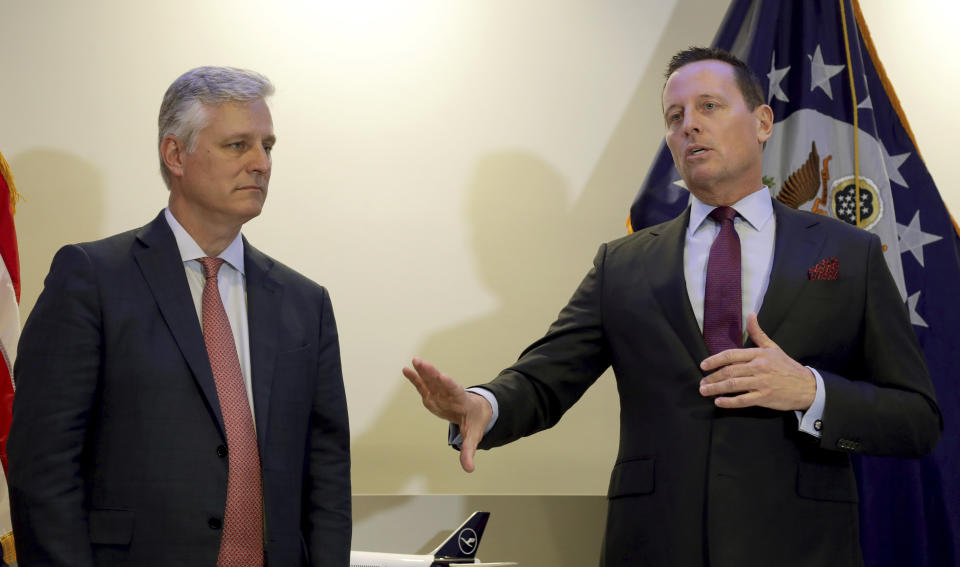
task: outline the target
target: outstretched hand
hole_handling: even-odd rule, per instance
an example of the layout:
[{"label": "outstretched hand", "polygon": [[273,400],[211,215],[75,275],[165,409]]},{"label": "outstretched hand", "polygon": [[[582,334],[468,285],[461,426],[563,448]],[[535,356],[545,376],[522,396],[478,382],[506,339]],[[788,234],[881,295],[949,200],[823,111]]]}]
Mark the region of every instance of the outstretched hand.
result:
[{"label": "outstretched hand", "polygon": [[421,396],[423,405],[433,414],[459,426],[463,441],[460,452],[460,464],[467,473],[475,471],[474,454],[492,417],[493,412],[489,402],[481,396],[467,391],[458,383],[431,364],[416,357],[412,361],[412,368],[408,367],[403,368],[402,373],[413,385]]},{"label": "outstretched hand", "polygon": [[757,347],[726,350],[709,357],[700,363],[701,369],[710,373],[700,381],[700,394],[705,397],[717,396],[714,401],[717,407],[728,408],[740,408],[758,406],[784,411],[791,410],[806,411],[813,402],[816,392],[816,379],[810,370],[788,356],[760,327],[755,313],[751,313],[747,320],[747,332]]}]

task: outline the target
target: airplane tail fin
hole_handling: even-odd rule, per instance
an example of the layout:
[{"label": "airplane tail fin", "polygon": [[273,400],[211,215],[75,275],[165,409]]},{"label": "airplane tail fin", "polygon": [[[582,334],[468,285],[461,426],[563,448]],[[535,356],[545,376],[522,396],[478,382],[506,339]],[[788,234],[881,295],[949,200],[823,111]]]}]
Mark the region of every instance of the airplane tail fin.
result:
[{"label": "airplane tail fin", "polygon": [[489,512],[478,512],[473,513],[462,525],[451,533],[450,537],[438,546],[432,553],[436,558],[455,559],[470,559],[474,558],[490,514]]}]

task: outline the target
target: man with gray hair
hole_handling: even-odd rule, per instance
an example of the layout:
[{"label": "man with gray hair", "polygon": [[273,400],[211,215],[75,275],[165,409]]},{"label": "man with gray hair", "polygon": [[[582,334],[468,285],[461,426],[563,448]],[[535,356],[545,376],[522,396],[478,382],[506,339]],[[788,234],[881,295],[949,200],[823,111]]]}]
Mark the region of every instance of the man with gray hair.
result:
[{"label": "man with gray hair", "polygon": [[44,289],[22,331],[15,371],[17,393],[8,445],[10,494],[19,565],[86,566],[101,565],[247,567],[302,565],[344,567],[348,562],[351,532],[349,432],[335,321],[327,290],[253,248],[239,232],[244,223],[260,214],[268,189],[275,136],[266,98],[274,92],[270,81],[256,72],[203,66],[183,74],[166,91],[159,115],[160,170],[169,189],[169,206],[146,226],[95,242],[65,246],[55,255]]}]

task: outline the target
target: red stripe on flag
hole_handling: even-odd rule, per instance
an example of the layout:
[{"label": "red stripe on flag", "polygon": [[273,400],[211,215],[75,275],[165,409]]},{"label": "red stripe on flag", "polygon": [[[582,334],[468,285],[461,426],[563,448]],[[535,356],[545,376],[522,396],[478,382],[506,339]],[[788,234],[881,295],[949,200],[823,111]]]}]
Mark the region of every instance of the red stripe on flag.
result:
[{"label": "red stripe on flag", "polygon": [[[16,338],[19,332],[19,316],[17,312],[20,295],[20,272],[17,242],[13,217],[17,195],[7,162],[0,153],[0,252],[14,291],[14,297],[10,297],[8,288],[0,289],[0,313],[4,315],[0,320],[7,326],[14,327],[11,334],[2,333],[11,344],[0,343],[3,361],[0,365],[0,460],[5,473],[7,470],[6,443],[12,419],[12,406],[14,394],[14,387],[11,362],[16,350]],[[10,330],[5,328],[0,331]]]},{"label": "red stripe on flag", "polygon": [[0,252],[14,286],[17,302],[19,302],[21,289],[19,260],[17,240],[13,217],[16,202],[19,196],[16,191],[8,164],[0,153]]}]

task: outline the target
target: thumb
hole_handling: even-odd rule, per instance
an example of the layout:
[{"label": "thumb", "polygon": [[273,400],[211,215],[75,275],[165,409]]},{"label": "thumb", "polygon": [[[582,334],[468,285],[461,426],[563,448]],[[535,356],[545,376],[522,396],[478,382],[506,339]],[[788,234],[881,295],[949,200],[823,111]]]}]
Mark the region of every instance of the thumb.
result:
[{"label": "thumb", "polygon": [[460,451],[460,464],[464,471],[471,474],[475,469],[474,457],[478,443],[478,440],[474,434],[465,433],[462,445]]},{"label": "thumb", "polygon": [[777,348],[776,344],[760,327],[756,313],[751,312],[748,316],[747,321],[747,328],[748,334],[751,339],[758,347],[765,348]]}]

